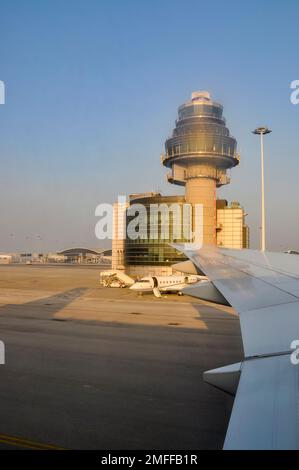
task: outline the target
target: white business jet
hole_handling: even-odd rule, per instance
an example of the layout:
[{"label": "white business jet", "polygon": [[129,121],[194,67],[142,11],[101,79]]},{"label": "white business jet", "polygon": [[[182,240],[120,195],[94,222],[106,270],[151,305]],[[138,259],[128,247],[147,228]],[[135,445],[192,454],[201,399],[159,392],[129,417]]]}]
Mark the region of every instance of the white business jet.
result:
[{"label": "white business jet", "polygon": [[130,289],[140,293],[147,292],[153,292],[156,297],[161,297],[161,292],[173,292],[180,293],[182,290],[190,285],[194,285],[207,279],[205,276],[193,275],[172,275],[170,276],[148,276],[136,281],[130,288]]}]

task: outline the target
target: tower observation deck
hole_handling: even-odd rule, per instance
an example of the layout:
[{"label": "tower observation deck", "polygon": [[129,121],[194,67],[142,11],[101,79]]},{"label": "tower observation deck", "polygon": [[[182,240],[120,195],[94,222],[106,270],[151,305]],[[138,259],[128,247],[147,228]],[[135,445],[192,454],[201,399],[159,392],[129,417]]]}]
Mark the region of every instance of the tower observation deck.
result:
[{"label": "tower observation deck", "polygon": [[212,101],[209,92],[192,92],[191,100],[180,106],[178,110],[178,117],[172,136],[165,141],[165,152],[162,156],[162,164],[171,169],[171,173],[166,176],[170,183],[185,186],[185,197],[187,204],[203,204],[203,244],[216,244],[216,188],[229,183],[230,179],[227,175],[227,170],[239,164],[239,156],[236,151],[237,145],[236,139],[231,136],[223,115],[223,108],[221,104]]}]

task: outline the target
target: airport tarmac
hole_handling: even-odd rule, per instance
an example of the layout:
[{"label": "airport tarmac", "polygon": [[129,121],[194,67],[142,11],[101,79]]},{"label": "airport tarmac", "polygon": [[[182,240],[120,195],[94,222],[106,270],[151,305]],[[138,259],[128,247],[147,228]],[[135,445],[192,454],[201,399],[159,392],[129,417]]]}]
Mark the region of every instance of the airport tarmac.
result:
[{"label": "airport tarmac", "polygon": [[238,361],[242,358],[242,347],[238,317],[231,308],[212,304],[188,297],[171,294],[158,299],[151,294],[140,296],[128,289],[110,289],[99,286],[99,270],[92,266],[0,265],[0,340],[4,341],[6,350],[6,365],[0,365],[0,448],[37,448],[49,446],[76,449],[217,449],[222,447],[232,404],[232,398],[204,383],[201,374],[206,370]]}]

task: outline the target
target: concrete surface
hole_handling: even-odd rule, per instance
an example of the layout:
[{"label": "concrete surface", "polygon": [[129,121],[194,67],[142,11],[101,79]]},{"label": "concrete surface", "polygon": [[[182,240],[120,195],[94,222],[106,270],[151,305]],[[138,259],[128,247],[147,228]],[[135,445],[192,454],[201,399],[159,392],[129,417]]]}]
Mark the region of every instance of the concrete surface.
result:
[{"label": "concrete surface", "polygon": [[184,296],[168,295],[159,300],[150,294],[140,297],[128,289],[106,289],[99,286],[99,271],[93,267],[37,266],[0,266],[0,339],[6,343],[6,365],[0,365],[0,448],[26,448],[26,442],[78,449],[199,449],[221,448],[223,442],[232,404],[230,397],[202,382],[202,371],[240,360],[242,356],[239,321],[232,309],[210,304]]}]

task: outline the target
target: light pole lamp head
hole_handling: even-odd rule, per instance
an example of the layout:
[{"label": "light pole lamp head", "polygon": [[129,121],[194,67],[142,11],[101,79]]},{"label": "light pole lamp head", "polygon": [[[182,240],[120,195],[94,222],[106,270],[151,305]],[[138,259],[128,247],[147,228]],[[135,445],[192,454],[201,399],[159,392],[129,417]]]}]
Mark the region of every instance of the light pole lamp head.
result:
[{"label": "light pole lamp head", "polygon": [[259,127],[257,128],[251,133],[259,135],[264,134],[262,135],[268,134],[272,132],[273,131],[265,126],[263,127]]}]

